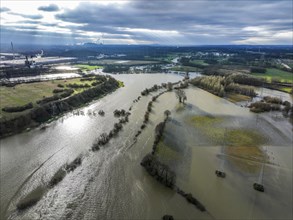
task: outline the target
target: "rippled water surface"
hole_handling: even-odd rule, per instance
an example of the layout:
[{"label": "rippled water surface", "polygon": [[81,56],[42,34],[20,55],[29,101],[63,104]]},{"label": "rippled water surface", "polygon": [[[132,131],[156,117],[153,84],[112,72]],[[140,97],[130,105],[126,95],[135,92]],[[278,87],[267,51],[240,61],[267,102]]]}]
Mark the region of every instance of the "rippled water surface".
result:
[{"label": "rippled water surface", "polygon": [[[183,78],[177,75],[157,74],[135,74],[114,76],[125,83],[124,87],[82,109],[86,115],[74,115],[70,113],[51,123],[46,130],[36,129],[1,140],[1,216],[13,219],[159,219],[165,214],[170,214],[179,219],[241,219],[245,218],[256,219],[268,219],[282,216],[288,219],[292,218],[292,148],[292,128],[287,120],[273,118],[269,115],[263,115],[260,120],[261,132],[270,137],[265,148],[273,157],[273,164],[265,166],[263,178],[267,193],[261,194],[253,190],[251,185],[259,178],[259,174],[249,175],[235,169],[221,153],[221,146],[214,145],[199,134],[196,130],[184,125],[186,117],[191,114],[207,114],[224,116],[235,127],[256,127],[256,115],[245,109],[197,88],[186,89],[189,109],[177,112],[178,104],[173,92],[163,94],[154,104],[154,108],[150,116],[150,122],[136,142],[133,138],[143,120],[144,113],[151,96],[141,98],[139,102],[133,103],[143,89],[164,82],[174,82]],[[177,166],[182,172],[178,176],[178,185],[188,192],[192,192],[206,207],[208,212],[202,213],[177,194],[161,185],[149,176],[139,164],[144,155],[150,152],[154,138],[154,127],[165,118],[163,112],[167,109],[171,110],[172,118],[166,129],[166,134],[171,134],[175,144],[186,158],[178,162]],[[64,164],[73,160],[80,154],[84,155],[82,165],[68,175],[57,185],[48,191],[36,205],[22,212],[17,212],[15,206],[18,200],[39,185],[46,184],[58,169]],[[97,152],[89,151],[94,140],[103,132],[109,132],[118,119],[113,116],[114,109],[126,109],[133,106],[128,124],[124,126],[122,132],[107,145]],[[227,179],[218,179],[213,172],[221,166],[227,173]],[[105,117],[87,115],[88,110],[101,110],[106,112]]]}]

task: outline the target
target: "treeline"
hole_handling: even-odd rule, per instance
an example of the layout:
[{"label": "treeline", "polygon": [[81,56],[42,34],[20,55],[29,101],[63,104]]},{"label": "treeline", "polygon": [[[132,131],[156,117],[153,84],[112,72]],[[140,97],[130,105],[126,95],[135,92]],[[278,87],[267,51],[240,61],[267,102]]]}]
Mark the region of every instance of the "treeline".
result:
[{"label": "treeline", "polygon": [[[73,91],[75,90],[69,89],[64,89],[62,93],[53,95],[53,96],[43,98],[43,99],[36,101],[36,103],[42,105],[46,103],[62,99],[68,97],[75,92]],[[56,94],[56,91],[55,92]]]},{"label": "treeline", "polygon": [[147,88],[141,92],[141,95],[144,96],[148,95],[150,92],[154,92],[163,87],[161,86],[159,86],[156,84],[150,88]]},{"label": "treeline", "polygon": [[[267,96],[263,98],[263,100],[252,103],[251,103],[249,107],[251,111],[255,113],[259,113],[271,111],[283,111],[284,116],[288,116],[288,114],[291,118],[293,114],[293,111],[291,103],[287,101],[281,101],[283,100],[277,97],[275,97]],[[291,115],[290,113],[291,111]]]},{"label": "treeline", "polygon": [[[100,148],[101,147],[105,145],[122,130],[123,126],[123,124],[125,124],[129,122],[129,117],[131,113],[130,112],[126,112],[123,108],[122,110],[116,110],[117,113],[117,111],[122,112],[124,112],[124,114],[119,114],[118,116],[116,115],[115,117],[121,117],[118,123],[115,123],[113,128],[108,134],[106,133],[102,133],[94,143],[91,149],[94,151],[98,151]],[[114,114],[115,116],[115,111]]]},{"label": "treeline", "polygon": [[220,97],[224,97],[226,92],[232,92],[253,97],[257,95],[256,94],[253,88],[248,86],[239,85],[233,81],[233,78],[229,78],[221,76],[205,76],[203,77],[198,77],[191,80],[190,83],[200,88],[207,90],[212,93]]},{"label": "treeline", "polygon": [[231,83],[229,84],[224,88],[225,92],[231,92],[244,95],[252,97],[255,97],[257,95],[253,88],[249,86],[241,85],[240,85],[236,83]]},{"label": "treeline", "polygon": [[203,75],[214,76],[223,76],[228,77],[234,82],[239,84],[255,86],[261,86],[266,82],[265,79],[255,77],[247,74],[237,73],[233,73],[233,71],[226,69],[221,66],[217,65],[219,66],[213,66],[205,68],[202,73]]},{"label": "treeline", "polygon": [[126,72],[129,71],[129,66],[125,65],[105,65],[103,71],[103,72],[110,73]]},{"label": "treeline", "polygon": [[147,154],[143,159],[141,162],[141,164],[151,176],[153,176],[156,180],[160,182],[166,186],[172,188],[174,187],[175,183],[176,176],[174,172],[170,170],[170,168],[166,165],[158,161],[157,157],[151,154]]},{"label": "treeline", "polygon": [[266,68],[260,67],[251,67],[250,70],[251,73],[266,73]]},{"label": "treeline", "polygon": [[59,100],[43,103],[39,106],[32,109],[27,113],[17,117],[11,119],[5,120],[5,119],[0,122],[0,137],[19,132],[29,127],[37,125],[65,112],[81,106],[84,104],[89,102],[96,98],[99,98],[106,94],[115,90],[119,87],[119,83],[115,79],[111,77],[107,77],[107,80],[103,83],[97,86],[84,91],[78,94],[71,96],[66,99]]},{"label": "treeline", "polygon": [[92,86],[87,83],[83,84],[71,83],[66,85],[68,86],[67,87],[76,89],[81,88],[88,88]]},{"label": "treeline", "polygon": [[256,77],[245,74],[235,73],[227,75],[233,82],[244,85],[257,86],[263,86],[265,82],[265,79],[260,78],[256,78]]},{"label": "treeline", "polygon": [[7,107],[2,108],[2,111],[7,112],[11,112],[9,113],[14,112],[21,112],[25,110],[33,108],[33,104],[31,102],[29,103],[21,106],[17,106]]},{"label": "treeline", "polygon": [[167,187],[168,187],[174,190],[180,195],[184,197],[188,202],[196,206],[199,210],[203,212],[206,211],[205,207],[190,193],[186,193],[178,187],[175,184],[176,180],[176,176],[175,172],[171,170],[168,166],[164,164],[159,161],[157,156],[155,156],[157,149],[158,144],[162,138],[166,123],[171,113],[168,109],[164,113],[165,117],[166,116],[164,121],[158,124],[155,129],[155,139],[153,144],[152,151],[151,153],[146,155],[142,160],[140,164],[145,168],[148,173],[158,181]]}]

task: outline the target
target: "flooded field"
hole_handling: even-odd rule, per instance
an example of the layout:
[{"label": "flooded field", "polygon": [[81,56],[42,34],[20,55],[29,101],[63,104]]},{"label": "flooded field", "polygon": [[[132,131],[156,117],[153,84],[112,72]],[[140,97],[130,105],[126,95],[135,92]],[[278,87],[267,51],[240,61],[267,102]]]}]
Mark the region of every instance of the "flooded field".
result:
[{"label": "flooded field", "polygon": [[22,82],[39,81],[51,80],[62,79],[67,79],[71,78],[80,77],[80,74],[74,73],[61,73],[57,74],[47,74],[35,76],[17,77],[7,79],[11,82]]},{"label": "flooded field", "polygon": [[[125,83],[124,87],[82,109],[85,112],[104,109],[106,116],[76,115],[70,113],[51,123],[45,130],[37,129],[1,140],[1,218],[14,219],[159,219],[166,214],[173,215],[175,219],[292,219],[292,126],[287,119],[271,117],[270,113],[258,116],[239,106],[197,88],[191,87],[186,90],[187,98],[187,106],[180,106],[173,92],[165,93],[155,101],[149,123],[137,140],[133,138],[142,123],[147,104],[156,93],[141,98],[139,102],[133,103],[143,89],[165,82],[175,82],[182,79],[180,75],[162,74],[145,74],[125,75],[121,74],[113,76]],[[155,126],[164,119],[164,112],[168,108],[171,112],[171,117],[167,124],[160,150],[161,159],[170,165],[177,175],[177,185],[185,191],[190,192],[205,205],[208,212],[201,212],[179,195],[152,179],[139,164],[142,158],[151,151]],[[62,165],[73,160],[79,155],[83,156],[82,164],[72,172],[68,173],[60,183],[48,190],[42,190],[43,196],[37,204],[21,212],[16,210],[17,202],[34,189],[46,185]],[[118,119],[113,116],[114,109],[128,109],[133,106],[128,122],[120,134],[97,152],[89,151],[96,138],[103,132],[109,132]],[[244,157],[235,156],[238,151],[228,149],[239,137],[243,139],[242,143],[254,143],[250,140],[256,138],[246,131],[253,131],[261,139],[252,151],[261,154],[261,159],[252,159],[250,152],[246,150]],[[252,187],[253,182],[261,182],[265,188],[265,193],[256,192]],[[228,176],[224,179],[218,178],[215,174],[216,169],[225,171]]]}]

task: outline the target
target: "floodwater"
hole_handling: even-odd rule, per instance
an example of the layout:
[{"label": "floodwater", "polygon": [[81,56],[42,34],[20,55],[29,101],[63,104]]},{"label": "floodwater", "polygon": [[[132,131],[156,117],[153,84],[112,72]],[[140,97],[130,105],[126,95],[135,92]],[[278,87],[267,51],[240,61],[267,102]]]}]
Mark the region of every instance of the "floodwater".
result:
[{"label": "floodwater", "polygon": [[266,88],[258,87],[256,87],[255,90],[257,92],[260,97],[269,96],[274,96],[279,98],[283,100],[284,101],[288,101],[292,103],[293,103],[293,96],[291,94],[279,91]]},{"label": "floodwater", "polygon": [[11,82],[28,82],[36,80],[45,81],[43,80],[48,80],[65,79],[79,77],[80,77],[80,75],[76,73],[61,73],[57,74],[47,74],[35,76],[18,77],[12,78],[7,79]]},{"label": "floodwater", "polygon": [[[259,127],[263,123],[267,129],[261,129],[264,134],[271,137],[266,147],[267,152],[274,154],[274,163],[265,166],[262,177],[266,192],[262,194],[253,190],[252,185],[260,175],[249,175],[235,169],[225,159],[221,152],[221,146],[216,146],[187,127],[180,126],[186,116],[184,112],[176,111],[178,101],[173,92],[163,94],[154,104],[149,123],[136,142],[133,138],[142,123],[144,114],[152,95],[142,97],[138,103],[133,103],[143,89],[164,82],[175,82],[183,78],[172,74],[143,74],[113,76],[125,83],[124,87],[82,109],[84,112],[103,109],[106,113],[104,117],[88,115],[74,115],[70,113],[51,123],[46,130],[37,129],[10,137],[1,140],[1,218],[16,219],[159,219],[166,214],[171,214],[177,219],[244,219],[274,219],[279,216],[286,220],[292,218],[292,168],[292,130],[287,120],[270,118],[270,115],[262,115]],[[154,138],[154,127],[165,118],[163,112],[168,109],[172,111],[171,122],[168,122],[166,132],[173,132],[177,144],[187,158],[178,162],[178,169],[182,167],[182,174],[178,174],[177,183],[185,192],[190,192],[206,206],[208,212],[202,213],[180,196],[157,182],[147,174],[140,164],[141,159],[150,152]],[[190,87],[186,91],[190,108],[187,114],[201,114],[224,115],[233,126],[255,127],[256,115],[243,108],[215,96],[200,89]],[[69,174],[57,185],[48,191],[36,205],[22,212],[18,212],[15,207],[20,198],[40,185],[46,184],[58,169],[64,164],[73,160],[80,154],[84,155],[82,165]],[[114,109],[126,109],[133,106],[129,120],[117,137],[112,139],[110,143],[96,152],[89,151],[95,139],[103,132],[109,132],[118,119],[113,116]],[[219,179],[214,174],[214,169],[223,168],[227,174],[227,179]]]},{"label": "floodwater", "polygon": [[62,65],[58,66],[56,66],[55,69],[60,70],[77,70],[80,68],[70,66]]}]

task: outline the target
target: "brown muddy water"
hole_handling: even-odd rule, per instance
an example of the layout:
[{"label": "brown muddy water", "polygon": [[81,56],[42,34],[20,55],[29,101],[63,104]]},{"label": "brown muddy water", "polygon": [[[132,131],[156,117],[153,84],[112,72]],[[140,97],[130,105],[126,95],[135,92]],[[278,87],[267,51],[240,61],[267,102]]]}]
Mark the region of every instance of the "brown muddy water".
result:
[{"label": "brown muddy water", "polygon": [[[147,104],[153,94],[143,98],[137,103],[131,103],[143,89],[164,82],[173,82],[183,79],[179,76],[163,74],[141,74],[137,75],[117,75],[116,78],[124,82],[125,87],[83,108],[84,112],[103,109],[106,113],[104,117],[91,115],[79,116],[70,113],[51,123],[46,130],[37,129],[10,137],[1,140],[1,219],[159,219],[166,214],[173,215],[175,219],[292,219],[292,128],[287,119],[275,118],[268,114],[257,116],[246,109],[219,98],[198,88],[191,87],[186,90],[188,100],[186,106],[178,106],[174,92],[165,93],[158,98],[150,115],[150,122],[135,143],[133,138],[142,123]],[[214,139],[188,121],[195,115],[205,115],[222,118],[221,124],[222,128],[256,130],[267,140],[260,146],[270,157],[269,162],[259,164],[253,161],[247,161],[237,157],[230,159],[223,149],[227,143],[221,141],[221,137]],[[177,185],[185,191],[190,192],[207,207],[208,212],[202,213],[180,196],[152,179],[139,164],[142,158],[151,151],[155,126],[165,118],[163,112],[168,109],[172,112],[164,134],[164,147],[161,152],[172,151],[175,159],[171,161],[168,155],[164,157],[177,174]],[[82,165],[72,172],[68,173],[60,183],[46,192],[37,204],[21,212],[16,210],[16,205],[20,198],[41,185],[45,185],[60,167],[76,158],[79,154],[83,155]],[[129,120],[117,137],[112,139],[107,145],[96,152],[89,151],[94,140],[103,132],[109,132],[118,119],[113,116],[113,110],[122,108],[127,110],[131,106],[133,106]],[[237,165],[249,162],[251,166],[262,167],[254,172],[250,172]],[[266,191],[262,193],[253,190],[252,184],[259,181],[263,183]],[[227,174],[226,179],[219,179],[214,173],[216,169],[223,169]]]}]

